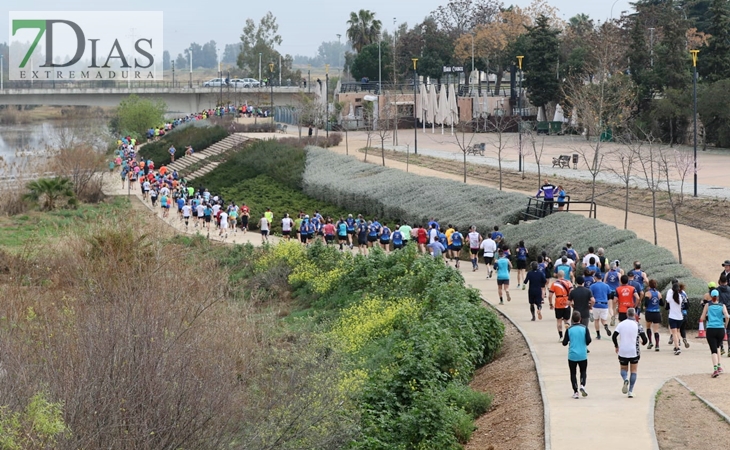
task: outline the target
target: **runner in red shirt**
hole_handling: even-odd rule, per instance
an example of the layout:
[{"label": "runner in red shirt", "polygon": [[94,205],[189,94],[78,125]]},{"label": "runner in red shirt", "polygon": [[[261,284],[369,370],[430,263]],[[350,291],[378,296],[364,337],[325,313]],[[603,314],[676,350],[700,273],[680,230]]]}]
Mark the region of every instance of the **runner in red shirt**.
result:
[{"label": "runner in red shirt", "polygon": [[629,308],[637,308],[640,299],[633,286],[628,285],[629,280],[627,275],[622,275],[620,280],[622,284],[616,288],[616,293],[619,321],[624,321],[627,317],[627,312]]}]

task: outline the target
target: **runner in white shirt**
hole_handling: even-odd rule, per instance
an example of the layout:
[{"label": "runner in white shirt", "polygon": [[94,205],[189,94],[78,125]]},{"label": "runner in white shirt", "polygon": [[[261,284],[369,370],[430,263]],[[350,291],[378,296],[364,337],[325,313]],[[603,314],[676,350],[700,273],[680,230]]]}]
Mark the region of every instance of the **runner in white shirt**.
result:
[{"label": "runner in white shirt", "polygon": [[496,242],[492,238],[492,234],[488,232],[487,239],[483,240],[480,247],[483,251],[483,255],[484,261],[487,266],[488,272],[487,278],[491,278],[493,273],[494,256],[497,251],[497,246]]},{"label": "runner in white shirt", "polygon": [[189,222],[190,217],[192,212],[192,208],[187,202],[182,208],[182,214],[186,229],[187,230]]},{"label": "runner in white shirt", "polygon": [[288,212],[282,220],[282,234],[285,240],[289,240],[290,238],[292,228],[294,224],[293,220],[290,218]]},{"label": "runner in white shirt", "polygon": [[[643,329],[636,319],[636,313],[634,308],[627,309],[627,319],[619,323],[614,330],[612,338],[619,361],[620,365],[620,371],[623,382],[622,393],[627,394],[629,398],[633,398],[633,391],[637,377],[638,365],[640,357],[640,345],[647,345],[648,339]],[[629,373],[629,364],[630,366],[630,376]]]},{"label": "runner in white shirt", "polygon": [[596,264],[597,265],[599,265],[599,259],[598,255],[594,254],[594,247],[589,247],[588,252],[583,258],[582,260],[582,264],[583,268],[587,267],[589,264],[590,258],[593,257]]},{"label": "runner in white shirt", "polygon": [[219,224],[220,229],[219,236],[221,236],[225,240],[228,236],[228,232],[227,232],[229,225],[228,219],[228,215],[225,211],[221,211],[220,216],[220,226]]},{"label": "runner in white shirt", "polygon": [[217,217],[218,212],[221,208],[219,204],[215,203],[212,207],[212,215],[214,218]]},{"label": "runner in white shirt", "polygon": [[471,225],[470,231],[467,236],[470,248],[471,259],[473,268],[473,272],[474,271],[478,270],[478,254],[482,240],[481,235],[477,232],[475,227]]},{"label": "runner in white shirt", "polygon": [[196,224],[196,228],[198,225],[198,223],[200,223],[202,228],[202,226],[204,219],[204,214],[205,208],[202,203],[199,203],[196,208],[197,215],[198,219],[198,221]]}]

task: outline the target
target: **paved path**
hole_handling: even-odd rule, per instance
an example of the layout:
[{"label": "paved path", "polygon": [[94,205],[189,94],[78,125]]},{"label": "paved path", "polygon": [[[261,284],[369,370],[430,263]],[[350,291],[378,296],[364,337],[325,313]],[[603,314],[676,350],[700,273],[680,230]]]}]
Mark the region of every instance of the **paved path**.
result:
[{"label": "paved path", "polygon": [[536,352],[547,399],[546,409],[550,422],[549,434],[553,450],[568,450],[583,447],[593,450],[642,449],[656,448],[653,419],[655,392],[672,376],[700,373],[706,373],[707,384],[713,381],[710,377],[711,361],[706,341],[690,335],[690,349],[683,349],[681,356],[675,356],[667,344],[669,336],[668,330],[661,329],[661,352],[643,349],[633,400],[621,393],[622,382],[619,372],[619,366],[612,342],[603,335],[602,340],[593,342],[590,346],[587,389],[588,398],[572,399],[567,360],[567,348],[559,344],[553,312],[546,308],[542,321],[531,322],[526,291],[516,289],[516,277],[513,272],[512,301],[499,306],[495,279],[487,280],[484,264],[477,272],[471,272],[471,264],[462,261],[462,273],[468,285],[480,290],[484,298],[508,316],[520,326]]}]

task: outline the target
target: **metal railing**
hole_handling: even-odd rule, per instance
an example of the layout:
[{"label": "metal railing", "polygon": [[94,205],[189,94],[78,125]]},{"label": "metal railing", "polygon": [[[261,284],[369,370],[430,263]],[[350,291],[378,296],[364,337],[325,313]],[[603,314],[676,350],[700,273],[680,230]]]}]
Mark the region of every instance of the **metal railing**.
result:
[{"label": "metal railing", "polygon": [[[144,80],[127,82],[126,80],[96,80],[84,81],[48,80],[40,81],[20,80],[6,80],[3,84],[3,89],[129,89],[176,89],[183,90],[191,88],[189,80],[183,79],[184,80],[166,81],[160,81]],[[274,87],[279,88],[304,89],[303,84],[289,83],[285,80],[279,85],[278,80],[270,82]],[[259,88],[255,88],[229,85],[222,85],[223,91],[239,91],[244,92],[254,90]],[[197,80],[193,82],[193,88],[217,89],[221,89],[221,86],[216,86],[204,87],[203,84],[210,80],[201,81]],[[270,85],[265,86],[262,84],[260,88],[270,89]]]},{"label": "metal railing", "polygon": [[[546,201],[542,198],[529,197],[527,206],[523,215],[523,220],[537,220],[546,217],[551,214],[557,212],[557,200],[550,201]],[[571,201],[570,196],[566,196],[566,200],[563,202],[565,207],[563,211],[568,212],[583,213],[587,212],[589,218],[597,218],[597,206],[595,202],[589,201]]]}]

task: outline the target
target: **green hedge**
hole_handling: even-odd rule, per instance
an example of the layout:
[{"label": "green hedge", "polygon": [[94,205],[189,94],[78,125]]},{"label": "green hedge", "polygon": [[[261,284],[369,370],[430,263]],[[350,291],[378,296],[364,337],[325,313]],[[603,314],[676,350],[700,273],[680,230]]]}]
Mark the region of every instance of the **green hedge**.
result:
[{"label": "green hedge", "polygon": [[230,134],[223,128],[218,126],[210,127],[206,127],[189,126],[179,130],[174,130],[168,133],[157,141],[148,143],[141,148],[139,153],[146,159],[151,159],[157,167],[171,162],[171,158],[168,150],[172,144],[177,150],[176,156],[179,158],[183,156],[187,146],[191,146],[196,151],[201,151],[227,137]]}]

